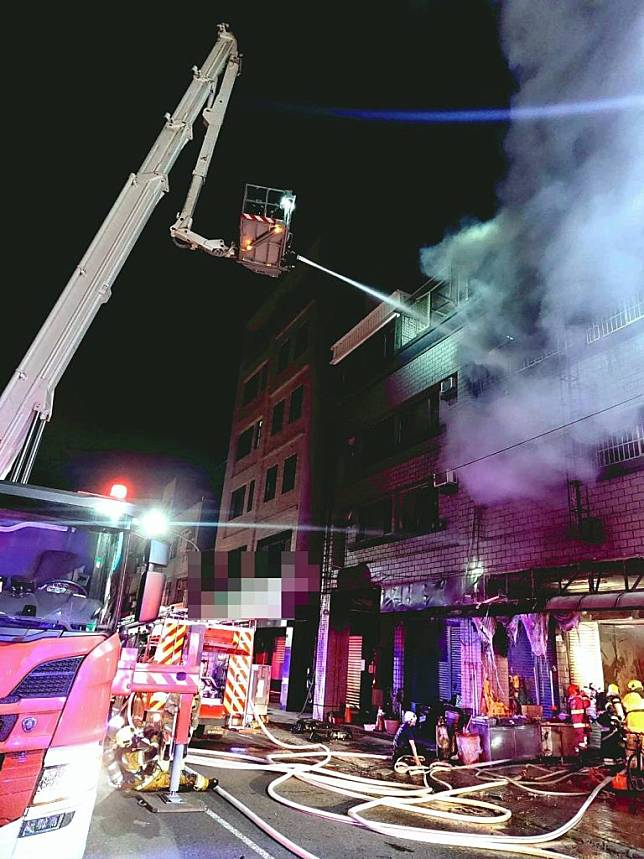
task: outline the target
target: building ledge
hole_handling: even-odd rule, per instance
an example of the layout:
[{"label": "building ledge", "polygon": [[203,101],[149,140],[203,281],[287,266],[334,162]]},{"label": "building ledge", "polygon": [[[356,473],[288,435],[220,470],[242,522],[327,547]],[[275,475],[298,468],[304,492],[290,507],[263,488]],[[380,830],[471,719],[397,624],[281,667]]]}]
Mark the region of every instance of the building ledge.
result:
[{"label": "building ledge", "polygon": [[[342,337],[331,347],[333,354],[330,362],[333,366],[339,363],[394,318],[400,315],[400,311],[396,310],[389,302],[382,302]],[[410,295],[397,289],[391,296],[391,300],[405,305],[409,300]]]}]

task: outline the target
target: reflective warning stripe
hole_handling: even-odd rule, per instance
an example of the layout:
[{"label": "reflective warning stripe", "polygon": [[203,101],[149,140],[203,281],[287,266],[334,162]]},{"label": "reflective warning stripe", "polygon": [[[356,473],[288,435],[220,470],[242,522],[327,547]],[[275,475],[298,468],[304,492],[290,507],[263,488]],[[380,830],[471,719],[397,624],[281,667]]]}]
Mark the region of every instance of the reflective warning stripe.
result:
[{"label": "reflective warning stripe", "polygon": [[224,704],[225,710],[230,716],[237,715],[243,716],[246,707],[252,663],[252,655],[248,653],[242,655],[232,654],[229,660],[224,697]]},{"label": "reflective warning stripe", "polygon": [[261,223],[274,224],[278,223],[278,219],[271,218],[266,216],[254,215],[242,213],[242,218],[248,220],[256,221]]},{"label": "reflective warning stripe", "polygon": [[180,663],[187,632],[187,625],[174,622],[170,622],[164,626],[154,657],[154,662],[162,664],[178,664]]}]

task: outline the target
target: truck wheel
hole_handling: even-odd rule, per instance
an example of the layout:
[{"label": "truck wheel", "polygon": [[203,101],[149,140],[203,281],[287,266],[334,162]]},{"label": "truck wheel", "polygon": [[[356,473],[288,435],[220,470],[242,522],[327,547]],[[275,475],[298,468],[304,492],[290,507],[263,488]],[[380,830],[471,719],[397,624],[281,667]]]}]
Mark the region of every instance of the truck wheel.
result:
[{"label": "truck wheel", "polygon": [[202,724],[200,724],[195,728],[193,736],[197,739],[201,739],[204,737],[205,731],[205,726]]}]

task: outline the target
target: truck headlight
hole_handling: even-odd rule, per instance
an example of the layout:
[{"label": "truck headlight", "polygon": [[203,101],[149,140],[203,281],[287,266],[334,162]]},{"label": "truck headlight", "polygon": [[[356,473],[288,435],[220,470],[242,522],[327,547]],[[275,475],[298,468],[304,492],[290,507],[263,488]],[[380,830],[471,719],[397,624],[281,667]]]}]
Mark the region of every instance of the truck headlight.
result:
[{"label": "truck headlight", "polygon": [[69,762],[44,767],[32,802],[34,806],[68,799],[92,789],[95,785],[99,766],[99,756],[87,755],[83,758],[77,755]]}]

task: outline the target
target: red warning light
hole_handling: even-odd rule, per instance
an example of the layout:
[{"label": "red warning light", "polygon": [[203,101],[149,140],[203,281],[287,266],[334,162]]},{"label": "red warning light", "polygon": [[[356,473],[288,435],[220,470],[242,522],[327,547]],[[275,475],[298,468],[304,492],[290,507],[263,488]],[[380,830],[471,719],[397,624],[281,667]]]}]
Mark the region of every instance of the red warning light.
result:
[{"label": "red warning light", "polygon": [[114,483],[111,488],[109,494],[112,497],[122,501],[126,499],[128,494],[128,488],[125,484],[119,483]]}]

